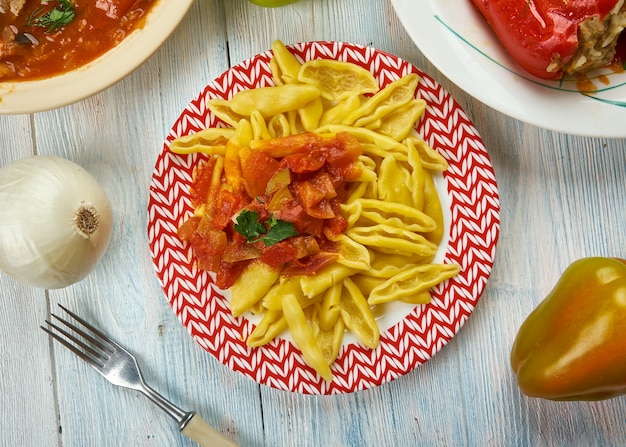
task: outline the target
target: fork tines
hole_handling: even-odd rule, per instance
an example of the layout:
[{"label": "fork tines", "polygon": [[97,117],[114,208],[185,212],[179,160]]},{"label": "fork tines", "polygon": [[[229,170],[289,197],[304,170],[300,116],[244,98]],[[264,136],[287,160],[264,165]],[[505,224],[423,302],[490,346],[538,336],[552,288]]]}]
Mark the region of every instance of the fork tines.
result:
[{"label": "fork tines", "polygon": [[52,313],[50,315],[60,322],[72,332],[66,330],[58,325],[46,320],[48,327],[41,326],[41,328],[55,339],[73,352],[96,369],[102,368],[108,358],[110,353],[114,352],[116,348],[116,344],[110,340],[107,336],[83,319],[63,306],[59,304],[61,308],[75,320],[92,333],[91,335],[75,325]]}]

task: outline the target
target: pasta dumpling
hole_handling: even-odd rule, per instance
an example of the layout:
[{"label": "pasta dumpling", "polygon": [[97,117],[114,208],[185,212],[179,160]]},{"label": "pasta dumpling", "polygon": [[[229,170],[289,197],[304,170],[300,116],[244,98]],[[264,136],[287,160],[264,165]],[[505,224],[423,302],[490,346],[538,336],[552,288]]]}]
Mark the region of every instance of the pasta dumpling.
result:
[{"label": "pasta dumpling", "polygon": [[[302,63],[279,41],[273,42],[270,68],[275,85],[238,92],[229,99],[210,99],[207,108],[227,126],[206,129],[171,141],[169,150],[179,154],[202,153],[208,156],[201,173],[205,183],[193,193],[194,211],[178,230],[182,240],[192,240],[191,233],[208,242],[200,248],[210,252],[228,236],[216,229],[216,214],[226,211],[219,224],[229,228],[243,213],[236,203],[237,191],[254,199],[255,217],[248,240],[228,255],[242,261],[241,271],[230,287],[232,316],[239,317],[249,312],[261,318],[246,339],[248,348],[263,346],[288,330],[304,359],[326,382],[333,379],[332,366],[340,352],[345,332],[352,332],[365,347],[377,349],[381,334],[374,312],[384,312],[385,304],[394,301],[413,306],[431,302],[430,290],[460,272],[459,265],[434,262],[445,231],[444,213],[436,186],[436,174],[447,169],[446,159],[414,131],[428,104],[416,94],[420,76],[411,72],[380,89],[374,75],[364,68],[349,62],[319,59]],[[294,226],[289,235],[272,249],[260,248],[261,235],[268,236],[279,219]],[[198,268],[210,270],[228,261],[223,257],[198,262]],[[320,147],[324,147],[334,163],[320,157]],[[300,235],[293,222],[313,232]],[[292,256],[289,266],[278,258]],[[318,225],[325,218],[332,226]],[[265,172],[265,166],[272,166],[272,173]]]}]

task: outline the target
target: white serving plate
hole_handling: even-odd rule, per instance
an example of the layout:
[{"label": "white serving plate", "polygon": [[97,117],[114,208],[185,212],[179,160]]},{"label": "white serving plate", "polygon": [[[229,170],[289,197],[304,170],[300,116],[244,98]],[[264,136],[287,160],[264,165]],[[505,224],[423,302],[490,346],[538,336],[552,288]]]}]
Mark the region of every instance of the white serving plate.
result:
[{"label": "white serving plate", "polygon": [[581,93],[575,79],[550,82],[533,77],[520,68],[508,55],[481,15],[469,0],[391,0],[399,19],[418,48],[442,73],[466,92],[487,105],[507,115],[537,126],[566,133],[586,136],[624,138],[626,134],[626,73],[594,73],[589,75],[589,80],[597,86],[598,90],[595,94]]}]

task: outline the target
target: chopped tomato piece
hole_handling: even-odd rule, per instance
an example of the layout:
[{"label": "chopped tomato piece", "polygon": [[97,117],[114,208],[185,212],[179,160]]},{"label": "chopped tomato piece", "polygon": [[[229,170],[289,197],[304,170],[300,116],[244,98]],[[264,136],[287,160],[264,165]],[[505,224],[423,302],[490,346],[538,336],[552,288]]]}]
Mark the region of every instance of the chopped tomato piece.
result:
[{"label": "chopped tomato piece", "polygon": [[197,168],[192,188],[190,188],[190,200],[192,205],[196,208],[205,203],[209,194],[215,163],[215,158],[211,157]]},{"label": "chopped tomato piece", "polygon": [[359,141],[352,135],[346,132],[340,132],[336,135],[335,144],[329,149],[328,162],[337,170],[343,181],[355,181],[361,173],[359,165],[355,164],[362,152],[362,148]]},{"label": "chopped tomato piece", "polygon": [[324,220],[307,216],[307,218],[302,220],[294,225],[297,231],[302,234],[306,234],[318,237],[322,237],[322,232],[324,225]]},{"label": "chopped tomato piece", "polygon": [[313,236],[298,236],[292,238],[290,242],[296,249],[296,253],[295,258],[300,259],[319,253],[321,250],[317,241]]},{"label": "chopped tomato piece", "polygon": [[258,221],[263,222],[270,218],[270,213],[266,206],[269,198],[266,196],[260,196],[251,201],[251,202],[244,208],[248,210],[258,212]]},{"label": "chopped tomato piece", "polygon": [[198,269],[217,273],[219,271],[220,265],[221,260],[219,256],[213,256],[205,254],[202,254],[202,252],[197,252],[196,254],[198,258],[197,265]]},{"label": "chopped tomato piece", "polygon": [[306,212],[303,206],[296,202],[293,206],[287,207],[280,210],[275,213],[275,218],[283,220],[293,223],[296,230],[299,234],[304,234],[321,237],[324,223],[323,220],[311,217]]},{"label": "chopped tomato piece", "polygon": [[192,216],[185,221],[178,229],[177,234],[180,239],[184,241],[190,241],[193,235],[196,231],[198,225],[200,221],[200,217],[196,216]]},{"label": "chopped tomato piece", "polygon": [[335,239],[346,231],[348,224],[345,218],[340,215],[338,215],[333,218],[328,220],[325,225],[323,232],[326,237],[331,240]]},{"label": "chopped tomato piece", "polygon": [[299,202],[307,209],[312,207],[316,205],[325,198],[325,193],[308,181],[302,181],[297,184],[296,191]]},{"label": "chopped tomato piece", "polygon": [[333,198],[337,196],[337,192],[335,188],[332,180],[328,172],[320,171],[311,179],[311,184],[314,186],[324,194],[324,198],[329,199]]},{"label": "chopped tomato piece", "polygon": [[216,276],[215,285],[222,289],[230,288],[248,265],[250,261],[244,261],[233,263],[229,263],[222,261],[219,266]]},{"label": "chopped tomato piece", "polygon": [[354,136],[347,132],[340,132],[336,134],[336,140],[340,142],[343,147],[343,150],[348,158],[353,161],[356,161],[363,151],[363,149],[358,139]]},{"label": "chopped tomato piece", "polygon": [[282,241],[270,246],[265,249],[261,259],[262,261],[271,267],[277,268],[290,261],[296,259],[297,250],[290,242]]},{"label": "chopped tomato piece", "polygon": [[210,229],[201,234],[197,232],[192,236],[190,242],[193,248],[194,253],[198,259],[198,266],[199,268],[215,272],[219,269],[220,259],[223,254],[227,244],[227,235],[222,231]]},{"label": "chopped tomato piece", "polygon": [[292,154],[283,158],[280,164],[281,167],[286,167],[291,171],[295,173],[309,173],[317,171],[323,167],[326,162],[323,152],[319,151],[311,151],[313,152]]},{"label": "chopped tomato piece", "polygon": [[211,229],[202,235],[202,239],[196,241],[197,247],[202,250],[202,252],[208,255],[221,256],[224,252],[227,246],[228,241],[226,233],[223,231]]},{"label": "chopped tomato piece", "polygon": [[330,203],[327,199],[323,199],[318,203],[311,206],[305,206],[305,209],[308,215],[314,218],[326,220],[334,218],[335,214]]},{"label": "chopped tomato piece", "polygon": [[255,197],[264,194],[269,181],[274,175],[278,169],[279,162],[266,153],[261,151],[251,151],[247,157],[242,162],[242,173],[245,181],[245,185],[247,192],[251,197]]},{"label": "chopped tomato piece", "polygon": [[260,258],[263,252],[253,244],[249,244],[245,241],[233,242],[229,243],[224,252],[223,256],[223,260],[230,263]]},{"label": "chopped tomato piece", "polygon": [[336,261],[338,257],[337,253],[325,252],[321,252],[310,257],[304,262],[300,262],[300,261],[288,263],[281,272],[281,275],[289,276],[300,275],[313,275],[319,272],[324,267]]},{"label": "chopped tomato piece", "polygon": [[226,189],[221,189],[216,199],[216,204],[213,221],[213,227],[217,229],[223,229],[230,223],[233,216],[240,210],[242,199],[239,195],[233,193]]},{"label": "chopped tomato piece", "polygon": [[202,238],[206,240],[209,236],[208,235],[210,231],[215,230],[213,226],[212,219],[211,215],[205,213],[201,217],[195,232]]}]

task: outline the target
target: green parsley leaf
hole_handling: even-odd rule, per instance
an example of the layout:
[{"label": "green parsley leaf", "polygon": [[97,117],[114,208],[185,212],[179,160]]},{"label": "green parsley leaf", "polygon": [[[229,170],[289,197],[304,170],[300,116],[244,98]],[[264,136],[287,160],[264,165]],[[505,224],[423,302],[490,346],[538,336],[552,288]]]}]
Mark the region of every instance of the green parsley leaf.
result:
[{"label": "green parsley leaf", "polygon": [[253,242],[267,232],[267,228],[258,221],[259,216],[257,212],[243,209],[237,217],[234,225],[234,229],[245,237],[248,242]]},{"label": "green parsley leaf", "polygon": [[290,222],[275,218],[272,214],[269,219],[263,223],[259,222],[259,216],[256,211],[242,210],[240,214],[237,216],[234,228],[237,232],[243,235],[249,243],[263,242],[265,246],[270,246],[275,244],[290,237],[298,235],[294,225]]},{"label": "green parsley leaf", "polygon": [[58,6],[43,14],[42,13],[42,8],[36,9],[28,18],[26,23],[30,26],[36,26],[46,28],[46,33],[50,33],[72,22],[75,17],[75,13],[74,6],[71,0],[58,0]]},{"label": "green parsley leaf", "polygon": [[272,215],[268,221],[269,225],[269,229],[266,235],[262,240],[266,246],[270,246],[281,241],[290,237],[298,235],[294,225],[290,222],[278,219],[278,220]]}]

